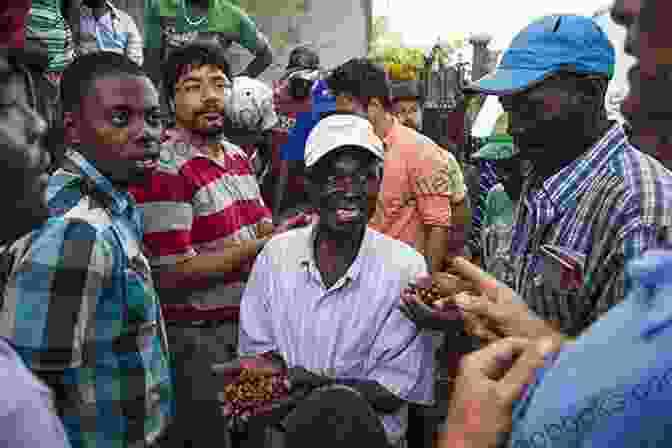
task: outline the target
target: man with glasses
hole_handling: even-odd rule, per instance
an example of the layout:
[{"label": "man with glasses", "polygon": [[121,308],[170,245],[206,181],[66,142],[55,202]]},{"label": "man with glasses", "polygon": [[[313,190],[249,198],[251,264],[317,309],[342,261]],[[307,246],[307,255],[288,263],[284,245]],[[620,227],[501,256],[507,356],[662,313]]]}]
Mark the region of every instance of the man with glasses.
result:
[{"label": "man with glasses", "polygon": [[221,389],[210,372],[212,363],[229,361],[236,344],[236,322],[239,304],[251,264],[273,232],[270,212],[263,202],[257,181],[246,153],[226,139],[226,100],[232,89],[230,69],[222,48],[211,43],[194,43],[175,50],[166,61],[164,67],[164,83],[175,115],[176,127],[167,131],[158,169],[152,176],[148,187],[134,188],[133,193],[144,214],[144,241],[161,295],[176,369],[177,432],[183,436],[185,445],[205,446],[224,441],[216,395]]}]

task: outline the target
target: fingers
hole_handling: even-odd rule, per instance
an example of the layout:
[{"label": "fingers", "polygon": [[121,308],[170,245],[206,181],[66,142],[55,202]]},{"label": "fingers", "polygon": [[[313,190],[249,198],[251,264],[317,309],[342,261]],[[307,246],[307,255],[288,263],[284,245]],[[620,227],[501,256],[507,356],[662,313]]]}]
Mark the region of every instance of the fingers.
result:
[{"label": "fingers", "polygon": [[523,388],[534,380],[535,371],[545,365],[548,356],[559,351],[561,344],[558,339],[552,338],[547,338],[529,346],[515,362],[511,368],[500,381],[500,392],[502,397],[505,401],[512,402],[520,398],[522,394]]},{"label": "fingers", "polygon": [[462,257],[456,257],[454,261],[455,268],[461,276],[473,282],[478,290],[489,297],[492,300],[497,302],[502,301],[506,301],[516,294],[513,290],[504,284],[498,281],[494,277],[468,261]]},{"label": "fingers", "polygon": [[496,341],[482,349],[467,355],[462,362],[462,371],[473,372],[478,371],[480,374],[492,379],[500,378],[509,368],[515,359],[531,346],[528,340],[520,338],[507,338]]}]

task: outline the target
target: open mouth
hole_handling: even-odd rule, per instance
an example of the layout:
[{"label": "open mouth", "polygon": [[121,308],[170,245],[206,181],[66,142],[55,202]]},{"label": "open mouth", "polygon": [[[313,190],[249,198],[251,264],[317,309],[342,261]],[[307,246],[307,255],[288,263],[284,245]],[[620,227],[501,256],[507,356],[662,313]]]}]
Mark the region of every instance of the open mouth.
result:
[{"label": "open mouth", "polygon": [[224,123],[224,118],[223,114],[211,112],[212,113],[207,113],[201,114],[201,117],[211,126],[222,126]]},{"label": "open mouth", "polygon": [[336,211],[336,219],[339,224],[349,223],[357,220],[361,217],[362,213],[360,209],[342,208],[337,208]]},{"label": "open mouth", "polygon": [[137,167],[141,169],[148,170],[154,170],[158,168],[159,162],[159,155],[146,157],[135,162]]}]

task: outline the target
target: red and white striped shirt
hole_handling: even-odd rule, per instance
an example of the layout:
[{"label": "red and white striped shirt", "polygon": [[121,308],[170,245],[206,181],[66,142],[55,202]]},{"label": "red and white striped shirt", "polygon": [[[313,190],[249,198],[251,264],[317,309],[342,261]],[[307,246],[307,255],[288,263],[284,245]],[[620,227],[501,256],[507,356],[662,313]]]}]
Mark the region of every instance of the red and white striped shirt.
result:
[{"label": "red and white striped shirt", "polygon": [[[184,130],[174,129],[167,132],[167,139],[162,145],[159,167],[144,187],[134,187],[131,191],[144,215],[144,241],[152,267],[159,268],[178,263],[199,253],[222,251],[227,242],[256,239],[258,223],[271,220],[271,213],[264,203],[248,157],[239,147],[225,140],[220,142],[224,150],[224,158],[219,160],[208,155],[203,140]],[[201,277],[188,282],[191,288],[209,288],[212,278]],[[242,278],[242,271],[225,277],[223,281],[238,283]],[[184,279],[180,279],[180,288],[185,288]]]}]

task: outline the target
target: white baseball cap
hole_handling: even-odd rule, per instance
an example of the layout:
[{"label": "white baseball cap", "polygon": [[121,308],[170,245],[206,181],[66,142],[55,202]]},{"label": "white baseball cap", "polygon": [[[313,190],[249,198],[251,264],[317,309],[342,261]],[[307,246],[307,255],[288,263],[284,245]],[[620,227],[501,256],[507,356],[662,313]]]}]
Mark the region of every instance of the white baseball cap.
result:
[{"label": "white baseball cap", "polygon": [[376,157],[382,160],[384,156],[383,142],[375,134],[372,126],[368,120],[351,114],[339,114],[329,116],[319,121],[308,136],[305,147],[305,166],[310,167],[314,165],[322,158],[330,152],[344,146],[356,146],[367,150]]}]

